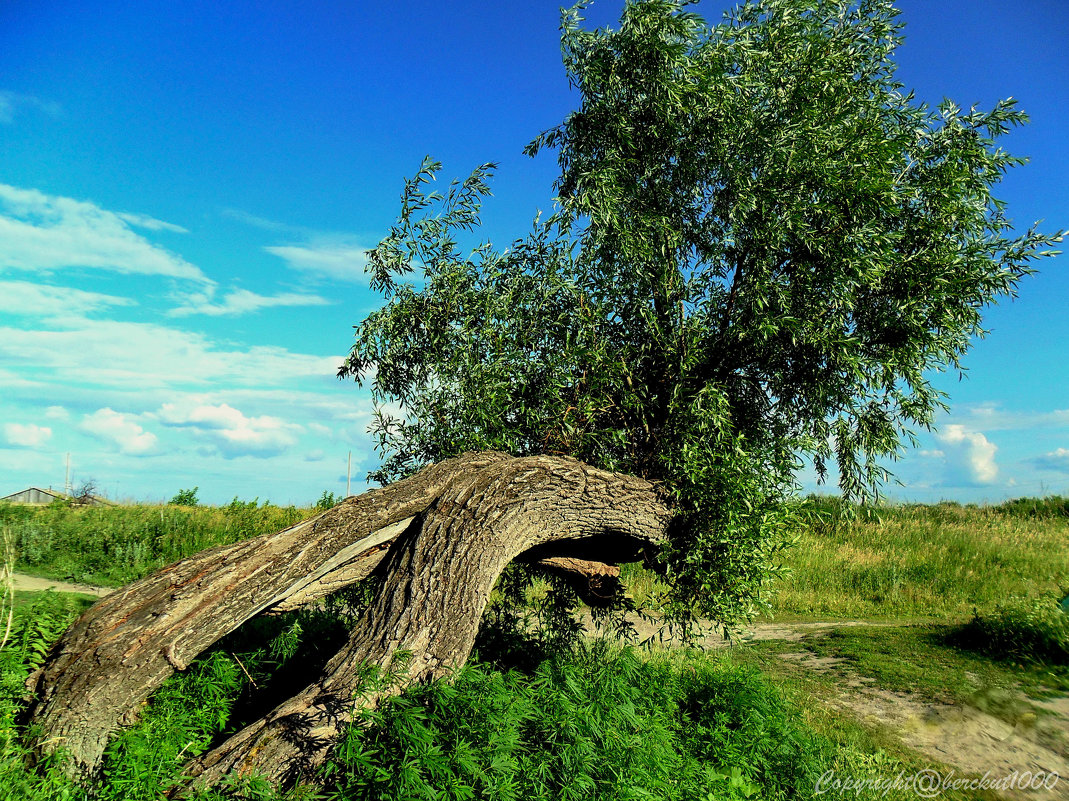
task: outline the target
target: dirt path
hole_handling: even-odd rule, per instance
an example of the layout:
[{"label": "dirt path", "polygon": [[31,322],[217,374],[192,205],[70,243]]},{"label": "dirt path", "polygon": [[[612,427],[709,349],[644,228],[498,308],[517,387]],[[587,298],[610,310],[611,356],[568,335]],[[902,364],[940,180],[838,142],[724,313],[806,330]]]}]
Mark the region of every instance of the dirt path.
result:
[{"label": "dirt path", "polygon": [[99,587],[83,584],[77,584],[18,573],[13,573],[13,580],[15,591],[43,591],[49,589],[59,592],[74,593],[102,597],[112,592],[115,588]]},{"label": "dirt path", "polygon": [[988,776],[992,780],[1012,781],[1015,776],[1026,783],[1033,777],[1050,777],[1045,785],[1029,789],[1011,788],[998,790],[1006,798],[1033,801],[1069,800],[1069,698],[1064,697],[1041,701],[1030,700],[1021,695],[1011,722],[970,705],[958,705],[936,702],[913,693],[893,692],[876,686],[873,679],[845,671],[843,660],[833,657],[820,657],[808,651],[779,654],[780,658],[817,673],[840,675],[843,679],[834,696],[825,699],[830,706],[845,711],[862,722],[891,731],[909,748],[953,770],[931,769],[942,779]]}]

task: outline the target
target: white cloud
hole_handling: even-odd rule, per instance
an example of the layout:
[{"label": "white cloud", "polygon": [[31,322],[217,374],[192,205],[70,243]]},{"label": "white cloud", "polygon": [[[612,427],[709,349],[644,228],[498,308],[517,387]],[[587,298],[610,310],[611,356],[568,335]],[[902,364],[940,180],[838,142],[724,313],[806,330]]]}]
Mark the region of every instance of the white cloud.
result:
[{"label": "white cloud", "polygon": [[156,275],[212,284],[196,266],[152,243],[131,229],[131,225],[158,230],[182,230],[177,226],[140,215],[110,212],[89,202],[47,195],[39,191],[0,184],[0,269],[8,269],[45,272],[75,267],[95,268],[125,274]]},{"label": "white cloud", "polygon": [[129,415],[117,412],[109,408],[103,408],[90,415],[85,416],[79,426],[83,431],[105,442],[116,446],[121,453],[134,456],[149,455],[157,450],[157,436],[148,432]]},{"label": "white cloud", "polygon": [[302,234],[308,234],[312,232],[304,228],[266,218],[235,208],[225,208],[220,211],[222,216],[262,230]]},{"label": "white cloud", "polygon": [[365,282],[367,278],[364,268],[367,263],[366,248],[350,243],[312,243],[303,245],[269,246],[265,250],[285,260],[292,269],[315,274],[332,279],[353,282]]},{"label": "white cloud", "polygon": [[164,231],[185,234],[190,232],[181,226],[171,223],[159,220],[146,215],[123,212],[117,212],[116,216],[123,221],[131,225],[148,230],[159,231]]},{"label": "white cloud", "polygon": [[67,316],[80,316],[112,306],[124,306],[137,305],[132,299],[81,290],[68,287],[52,286],[25,281],[0,281],[0,312],[22,316],[32,316],[48,318]]},{"label": "white cloud", "polygon": [[278,418],[269,416],[247,417],[243,412],[224,403],[219,405],[201,404],[195,405],[166,403],[159,409],[158,416],[160,421],[169,426],[189,428],[196,436],[213,444],[224,457],[253,456],[261,457],[278,455],[297,443],[296,433],[301,431],[301,427]]},{"label": "white cloud", "polygon": [[44,414],[45,418],[60,420],[68,420],[70,417],[70,413],[64,406],[54,405],[47,408]]},{"label": "white cloud", "polygon": [[296,353],[280,347],[258,346],[240,349],[215,343],[203,334],[155,324],[83,319],[69,322],[60,330],[28,330],[12,327],[0,328],[0,357],[0,361],[21,368],[37,382],[56,381],[81,388],[83,394],[88,387],[154,389],[186,385],[208,387],[222,383],[226,386],[250,385],[259,387],[285,385],[294,379],[333,378],[342,360],[341,356],[318,356]]},{"label": "white cloud", "polygon": [[42,446],[52,435],[51,428],[30,423],[26,424],[8,423],[4,425],[4,434],[8,444],[16,447],[35,448]]},{"label": "white cloud", "polygon": [[10,91],[0,91],[0,124],[12,124],[20,110],[26,108],[36,109],[54,117],[59,115],[60,107],[57,103],[40,99],[36,97]]},{"label": "white cloud", "polygon": [[995,402],[988,402],[954,411],[953,419],[960,420],[964,426],[971,429],[981,429],[985,431],[1016,430],[1028,430],[1040,428],[1069,426],[1069,409],[1054,410],[1045,412],[1007,410]]},{"label": "white cloud", "polygon": [[1041,456],[1035,457],[1030,460],[1035,466],[1041,469],[1069,474],[1069,449],[1063,448],[1059,448]]},{"label": "white cloud", "polygon": [[989,485],[995,482],[998,476],[998,467],[995,461],[997,446],[990,442],[983,433],[967,430],[963,425],[954,424],[946,426],[937,436],[946,457],[946,471],[945,484],[949,486],[966,486]]},{"label": "white cloud", "polygon": [[168,316],[179,317],[200,314],[212,316],[237,315],[253,312],[264,308],[306,306],[317,306],[330,305],[330,301],[316,295],[301,293],[286,293],[270,296],[260,295],[244,289],[237,289],[227,293],[221,302],[213,302],[213,292],[198,293],[189,296],[187,304],[169,311]]}]

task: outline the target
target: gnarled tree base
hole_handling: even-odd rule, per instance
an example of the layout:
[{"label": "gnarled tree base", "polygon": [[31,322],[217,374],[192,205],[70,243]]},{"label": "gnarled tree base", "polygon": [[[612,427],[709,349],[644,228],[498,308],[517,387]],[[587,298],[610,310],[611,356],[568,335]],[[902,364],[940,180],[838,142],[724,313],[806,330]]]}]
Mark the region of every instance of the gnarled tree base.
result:
[{"label": "gnarled tree base", "polygon": [[[228,773],[257,774],[284,785],[313,778],[360,705],[372,705],[409,684],[441,677],[468,659],[491,590],[504,567],[517,557],[570,576],[591,599],[610,593],[618,574],[612,566],[662,542],[671,513],[659,489],[645,480],[598,470],[566,457],[516,457],[490,452],[464,455],[429,467],[404,481],[360,495],[284,531],[209,550],[180,561],[105,598],[82,616],[63,636],[44,667],[30,681],[36,696],[28,718],[42,733],[39,749],[64,748],[85,774],[97,770],[108,738],[119,727],[133,722],[142,703],[175,670],[179,670],[216,641],[259,613],[296,608],[376,573],[381,577],[377,596],[344,647],[329,661],[318,680],[188,766],[200,785],[212,784]],[[360,695],[361,676],[368,665],[400,673],[389,689]]]}]

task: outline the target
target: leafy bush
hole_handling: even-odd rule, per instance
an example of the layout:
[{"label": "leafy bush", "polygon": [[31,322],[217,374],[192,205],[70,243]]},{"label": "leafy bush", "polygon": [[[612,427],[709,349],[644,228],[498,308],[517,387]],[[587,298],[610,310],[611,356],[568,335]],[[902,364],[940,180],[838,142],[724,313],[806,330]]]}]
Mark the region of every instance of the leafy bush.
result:
[{"label": "leafy bush", "polygon": [[[190,796],[201,801],[298,801],[393,801],[423,799],[546,799],[731,801],[735,799],[813,799],[815,778],[828,770],[874,778],[895,774],[896,764],[868,766],[869,754],[847,744],[840,747],[804,726],[802,712],[757,673],[720,656],[681,651],[653,655],[599,643],[587,643],[518,672],[475,660],[447,681],[415,688],[363,717],[364,727],[352,727],[327,769],[328,786],[318,794],[302,787],[281,795],[256,778],[235,780]],[[16,719],[26,676],[81,607],[67,597],[46,593],[17,611],[13,639],[0,652],[4,691],[0,697],[0,801],[136,801],[159,798],[181,780],[182,764],[261,715],[314,677],[345,638],[363,599],[358,594],[332,596],[322,607],[250,621],[192,664],[188,670],[171,677],[142,710],[138,724],[116,736],[107,749],[103,769],[90,785],[79,785],[65,776],[61,754],[29,768]],[[484,644],[483,651],[504,666],[505,650],[494,651]],[[386,682],[392,677],[368,674],[370,680]],[[859,797],[878,799],[878,791]]]},{"label": "leafy bush", "polygon": [[1005,514],[1016,517],[1035,518],[1069,518],[1069,498],[1051,495],[1044,498],[1021,498],[1008,501],[996,507],[997,510]]},{"label": "leafy bush", "polygon": [[324,490],[322,494],[313,507],[317,511],[325,511],[337,505],[343,498],[337,496],[332,492]]},{"label": "leafy bush", "polygon": [[187,506],[198,506],[198,499],[197,495],[199,488],[196,486],[190,489],[180,489],[168,503],[172,505]]},{"label": "leafy bush", "polygon": [[1035,662],[1054,665],[1069,665],[1069,615],[1059,604],[1060,595],[1047,595],[1034,598],[1014,598],[1005,604],[997,606],[993,613],[986,615],[977,614],[972,621],[964,626],[955,638],[957,643],[997,658]]}]

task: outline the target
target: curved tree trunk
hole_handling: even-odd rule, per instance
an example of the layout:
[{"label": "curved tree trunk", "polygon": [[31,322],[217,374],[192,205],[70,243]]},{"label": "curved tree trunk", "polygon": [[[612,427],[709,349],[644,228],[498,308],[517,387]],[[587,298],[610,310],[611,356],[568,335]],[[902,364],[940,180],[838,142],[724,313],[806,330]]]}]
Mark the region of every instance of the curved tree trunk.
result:
[{"label": "curved tree trunk", "polygon": [[[661,542],[671,514],[659,490],[647,481],[602,471],[565,457],[514,458],[494,452],[466,455],[431,466],[402,482],[351,499],[291,529],[199,553],[112,594],[93,607],[67,631],[31,684],[36,693],[28,718],[41,729],[41,749],[63,746],[83,772],[95,770],[111,732],[134,721],[142,703],[174,669],[180,670],[215,641],[262,611],[294,608],[379,571],[382,578],[379,594],[343,649],[330,660],[319,680],[190,765],[198,784],[212,784],[227,773],[259,774],[284,785],[313,776],[360,705],[376,705],[384,692],[399,692],[408,684],[442,676],[467,660],[492,586],[510,560],[524,558],[583,582],[593,597],[602,595],[615,579],[611,564]],[[400,680],[379,693],[360,696],[362,669],[368,665],[399,672]]]}]

